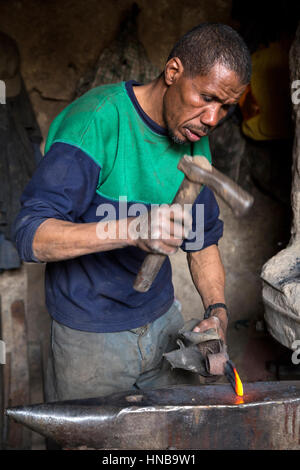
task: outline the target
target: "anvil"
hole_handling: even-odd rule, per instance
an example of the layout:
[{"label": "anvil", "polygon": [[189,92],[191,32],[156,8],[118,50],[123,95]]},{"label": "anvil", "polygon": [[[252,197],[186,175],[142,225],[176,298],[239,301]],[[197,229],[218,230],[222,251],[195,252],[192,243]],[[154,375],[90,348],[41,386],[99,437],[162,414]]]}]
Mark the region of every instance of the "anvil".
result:
[{"label": "anvil", "polygon": [[55,402],[10,408],[5,411],[7,415],[37,432],[54,440],[65,448],[76,448],[82,446],[95,449],[272,449],[300,449],[300,381],[292,382],[260,382],[244,384],[244,397],[237,397],[229,384],[194,386],[176,386],[140,391],[132,391],[118,393],[105,397]]}]

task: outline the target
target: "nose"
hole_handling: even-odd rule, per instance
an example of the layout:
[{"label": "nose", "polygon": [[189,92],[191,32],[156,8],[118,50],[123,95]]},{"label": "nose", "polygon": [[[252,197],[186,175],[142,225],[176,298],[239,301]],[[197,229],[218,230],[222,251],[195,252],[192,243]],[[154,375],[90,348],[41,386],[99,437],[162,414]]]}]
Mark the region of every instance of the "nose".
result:
[{"label": "nose", "polygon": [[220,116],[220,112],[221,106],[217,103],[215,103],[207,107],[201,117],[201,122],[206,125],[212,127],[216,126],[222,116]]}]

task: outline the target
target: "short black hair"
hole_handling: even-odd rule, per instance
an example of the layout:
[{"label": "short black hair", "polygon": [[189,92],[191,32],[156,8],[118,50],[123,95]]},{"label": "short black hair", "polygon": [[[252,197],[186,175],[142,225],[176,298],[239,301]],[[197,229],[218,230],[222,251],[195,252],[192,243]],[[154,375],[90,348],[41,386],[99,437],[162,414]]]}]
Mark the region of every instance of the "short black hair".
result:
[{"label": "short black hair", "polygon": [[185,76],[194,77],[200,75],[206,75],[216,63],[220,63],[227,68],[234,71],[240,79],[242,84],[249,83],[251,75],[251,58],[250,53],[242,37],[233,29],[228,25],[216,23],[202,23],[195,27],[184,35],[175,45],[168,57],[167,62],[173,57],[177,57],[182,61]]}]

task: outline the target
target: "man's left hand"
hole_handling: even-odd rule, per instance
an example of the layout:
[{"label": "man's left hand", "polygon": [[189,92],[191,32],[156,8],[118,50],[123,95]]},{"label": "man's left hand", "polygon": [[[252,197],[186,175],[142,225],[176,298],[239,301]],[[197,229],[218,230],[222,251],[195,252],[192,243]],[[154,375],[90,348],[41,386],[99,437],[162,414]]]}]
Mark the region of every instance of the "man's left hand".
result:
[{"label": "man's left hand", "polygon": [[203,332],[207,330],[212,328],[216,330],[222,341],[226,344],[226,339],[227,323],[228,323],[226,311],[223,308],[213,310],[213,314],[207,319],[202,320],[193,330],[195,332]]}]

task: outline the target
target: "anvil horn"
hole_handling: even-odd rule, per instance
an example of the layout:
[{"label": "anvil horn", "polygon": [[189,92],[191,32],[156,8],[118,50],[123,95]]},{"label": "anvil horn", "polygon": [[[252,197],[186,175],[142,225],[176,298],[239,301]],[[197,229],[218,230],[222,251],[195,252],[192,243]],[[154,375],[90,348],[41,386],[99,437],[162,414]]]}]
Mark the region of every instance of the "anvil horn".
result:
[{"label": "anvil horn", "polygon": [[96,449],[229,449],[300,449],[300,381],[285,382],[261,382],[244,384],[244,397],[238,397],[233,393],[230,385],[186,386],[176,386],[138,392],[133,391],[117,393],[106,397],[66,401],[12,408],[6,410],[7,415],[37,432],[54,440],[65,448],[73,448],[83,446]]}]

